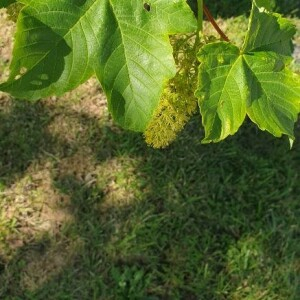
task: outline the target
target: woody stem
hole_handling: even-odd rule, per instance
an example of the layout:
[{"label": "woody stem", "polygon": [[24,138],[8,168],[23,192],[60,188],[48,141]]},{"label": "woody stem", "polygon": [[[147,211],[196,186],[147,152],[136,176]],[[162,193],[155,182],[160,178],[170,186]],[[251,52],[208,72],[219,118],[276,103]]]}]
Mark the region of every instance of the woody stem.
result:
[{"label": "woody stem", "polygon": [[222,39],[228,42],[229,42],[229,39],[224,32],[223,32],[214,19],[214,18],[205,4],[203,4],[203,7],[204,13],[207,18],[213,26],[217,32],[218,32]]}]

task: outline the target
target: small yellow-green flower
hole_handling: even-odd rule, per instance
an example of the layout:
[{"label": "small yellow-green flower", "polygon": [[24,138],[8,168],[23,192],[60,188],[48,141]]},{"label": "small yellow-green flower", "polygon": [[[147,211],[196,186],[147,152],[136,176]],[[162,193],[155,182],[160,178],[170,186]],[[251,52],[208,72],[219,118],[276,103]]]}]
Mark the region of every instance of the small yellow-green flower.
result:
[{"label": "small yellow-green flower", "polygon": [[183,129],[185,125],[189,120],[192,115],[196,110],[197,104],[194,98],[189,99],[185,99],[177,93],[171,91],[170,88],[166,88],[161,98],[157,109],[144,134],[146,143],[151,146],[155,148],[166,148],[169,144],[175,140],[179,132]]},{"label": "small yellow-green flower", "polygon": [[163,92],[158,106],[154,113],[152,118],[148,125],[144,134],[145,140],[147,144],[155,148],[165,148],[172,142],[175,140],[178,134],[184,127],[191,117],[196,112],[197,106],[197,101],[193,93],[197,80],[196,76],[197,62],[195,59],[195,52],[194,43],[189,42],[189,38],[183,37],[179,38],[175,36],[172,42],[174,57],[178,70],[176,76],[170,80],[167,86]]}]

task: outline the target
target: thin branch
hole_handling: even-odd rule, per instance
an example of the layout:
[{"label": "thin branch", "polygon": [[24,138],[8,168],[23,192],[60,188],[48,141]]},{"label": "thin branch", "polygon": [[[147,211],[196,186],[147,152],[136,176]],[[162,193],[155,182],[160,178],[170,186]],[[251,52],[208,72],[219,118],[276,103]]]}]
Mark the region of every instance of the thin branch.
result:
[{"label": "thin branch", "polygon": [[228,42],[229,42],[229,39],[224,32],[223,32],[214,19],[212,15],[204,3],[203,5],[204,13],[205,15],[208,19],[215,29],[219,34],[222,38],[224,40]]}]

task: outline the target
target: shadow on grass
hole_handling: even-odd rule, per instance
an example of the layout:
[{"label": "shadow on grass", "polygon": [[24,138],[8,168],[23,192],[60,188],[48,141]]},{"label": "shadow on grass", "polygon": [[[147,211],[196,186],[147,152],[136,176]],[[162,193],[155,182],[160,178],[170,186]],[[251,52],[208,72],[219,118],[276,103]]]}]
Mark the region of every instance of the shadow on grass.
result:
[{"label": "shadow on grass", "polygon": [[2,103],[4,108],[5,104],[8,112],[0,111],[0,178],[2,185],[4,185],[12,183],[16,177],[24,172],[34,159],[38,159],[42,148],[46,148],[48,144],[51,144],[51,137],[46,133],[45,128],[51,117],[43,105],[39,104],[33,105],[27,103],[15,101],[8,104]]},{"label": "shadow on grass", "polygon": [[[56,170],[52,174],[53,189],[68,200],[62,206],[70,212],[72,219],[64,223],[54,235],[45,234],[27,243],[18,249],[13,258],[0,268],[0,298],[9,299],[243,299],[247,297],[275,299],[296,299],[299,294],[295,264],[297,260],[299,228],[299,192],[300,151],[299,136],[293,150],[289,151],[287,143],[257,131],[255,127],[248,124],[235,136],[217,145],[201,145],[199,141],[199,131],[197,122],[193,121],[172,146],[165,150],[152,150],[145,145],[140,135],[123,131],[107,124],[99,125],[99,121],[82,114],[71,113],[86,131],[70,142],[53,136],[48,132],[47,126],[54,117],[43,104],[16,106],[8,116],[2,115],[1,143],[2,163],[6,171],[0,175],[5,183],[11,183],[23,174],[32,162],[54,157]],[[74,164],[66,166],[70,172],[60,171],[60,166],[65,159],[77,153],[82,156],[76,158],[88,164],[88,159],[79,150],[88,147],[92,152],[93,166],[82,176],[73,171]]]}]

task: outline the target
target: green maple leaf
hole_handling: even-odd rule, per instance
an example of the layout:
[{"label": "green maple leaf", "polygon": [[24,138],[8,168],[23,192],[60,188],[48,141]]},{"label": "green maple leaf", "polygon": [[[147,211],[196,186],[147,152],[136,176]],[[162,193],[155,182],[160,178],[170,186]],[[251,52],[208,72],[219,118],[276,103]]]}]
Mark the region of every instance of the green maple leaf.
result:
[{"label": "green maple leaf", "polygon": [[[295,31],[293,26],[287,20],[283,19],[276,14],[260,11],[254,1],[248,34],[242,51],[232,44],[222,42],[205,45],[197,55],[201,64],[199,68],[199,85],[195,95],[199,98],[199,103],[203,124],[205,128],[205,138],[202,142],[217,142],[236,132],[244,121],[246,115],[262,129],[267,131],[277,137],[285,134],[294,140],[293,128],[300,110],[300,81],[299,76],[291,72],[286,66],[290,60],[286,56],[291,54],[290,42]],[[268,30],[264,29],[265,23],[269,26]]]},{"label": "green maple leaf", "polygon": [[249,23],[249,27],[243,48],[243,52],[264,51],[271,51],[275,52],[279,54],[290,56],[293,52],[293,48],[292,39],[296,32],[296,28],[288,19],[281,17],[281,15],[274,13],[272,13],[262,10],[257,6],[255,1],[253,1],[252,9]]},{"label": "green maple leaf", "polygon": [[204,46],[198,55],[199,60],[202,62],[199,71],[199,88],[196,92],[196,96],[199,97],[199,104],[206,135],[204,142],[217,141],[224,139],[230,134],[234,134],[238,129],[244,120],[246,115],[246,101],[243,100],[248,97],[249,93],[246,81],[246,77],[243,68],[243,62],[241,58],[239,49],[231,44],[230,43],[215,43]]},{"label": "green maple leaf", "polygon": [[138,131],[143,131],[152,116],[153,112],[157,105],[165,83],[176,74],[176,68],[168,35],[183,32],[195,31],[197,25],[193,14],[184,0],[150,0],[146,2],[139,0],[128,1],[124,0],[20,0],[26,5],[20,13],[18,20],[9,79],[4,83],[0,85],[0,90],[7,92],[16,97],[35,100],[53,94],[59,95],[78,86],[94,74],[98,77],[107,96],[110,110],[118,123],[126,128]]}]

